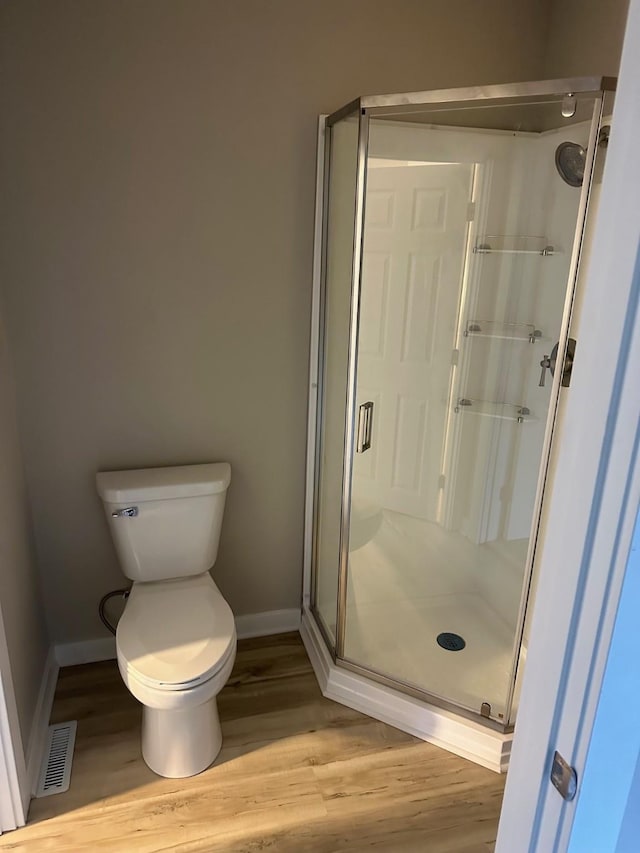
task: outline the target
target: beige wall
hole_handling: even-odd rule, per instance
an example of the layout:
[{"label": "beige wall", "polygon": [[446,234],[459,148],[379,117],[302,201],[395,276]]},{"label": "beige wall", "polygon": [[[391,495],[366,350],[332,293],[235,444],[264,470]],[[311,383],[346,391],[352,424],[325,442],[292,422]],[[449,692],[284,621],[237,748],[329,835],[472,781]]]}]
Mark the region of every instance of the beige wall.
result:
[{"label": "beige wall", "polygon": [[[9,664],[0,650],[4,677],[9,676],[12,681],[23,749],[27,749],[48,648],[42,600],[32,544],[30,516],[17,426],[12,366],[3,323],[0,315],[0,624],[3,628]],[[4,667],[8,665],[11,673],[5,673]]]},{"label": "beige wall", "polygon": [[4,163],[1,253],[10,331],[17,365],[21,425],[50,630],[57,641],[73,641],[102,634],[95,609],[101,593],[123,583],[92,481],[97,469],[229,460],[234,469],[215,577],[237,614],[297,606],[300,601],[309,312],[310,308],[316,116],[360,94],[540,77],[549,5],[538,0],[328,0],[324,2],[189,0],[5,0],[1,8],[0,156]]},{"label": "beige wall", "polygon": [[555,77],[598,75],[617,76],[619,65],[629,0],[555,0],[551,15],[545,64],[545,77]]}]

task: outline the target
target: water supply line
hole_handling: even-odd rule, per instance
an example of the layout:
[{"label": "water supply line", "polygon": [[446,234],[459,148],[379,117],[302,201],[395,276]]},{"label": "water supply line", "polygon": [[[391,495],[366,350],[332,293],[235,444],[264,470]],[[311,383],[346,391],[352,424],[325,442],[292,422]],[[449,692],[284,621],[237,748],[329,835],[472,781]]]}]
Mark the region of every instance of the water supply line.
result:
[{"label": "water supply line", "polygon": [[114,635],[116,634],[116,629],[107,618],[105,612],[105,608],[107,601],[113,597],[121,595],[125,602],[130,593],[130,587],[112,591],[106,594],[101,598],[98,609],[100,618],[105,627]]}]

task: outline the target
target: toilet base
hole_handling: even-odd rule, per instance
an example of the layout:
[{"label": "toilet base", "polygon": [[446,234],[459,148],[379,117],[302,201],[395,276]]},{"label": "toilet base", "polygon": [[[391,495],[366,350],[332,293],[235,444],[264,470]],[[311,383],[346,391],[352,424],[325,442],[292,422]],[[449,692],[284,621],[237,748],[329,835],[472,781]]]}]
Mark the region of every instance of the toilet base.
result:
[{"label": "toilet base", "polygon": [[163,710],[144,706],[142,725],[142,754],[146,763],[152,771],[161,776],[171,778],[183,778],[198,774],[211,765],[219,753],[222,743],[222,735],[217,708],[216,696],[210,700],[197,706],[174,710]]}]

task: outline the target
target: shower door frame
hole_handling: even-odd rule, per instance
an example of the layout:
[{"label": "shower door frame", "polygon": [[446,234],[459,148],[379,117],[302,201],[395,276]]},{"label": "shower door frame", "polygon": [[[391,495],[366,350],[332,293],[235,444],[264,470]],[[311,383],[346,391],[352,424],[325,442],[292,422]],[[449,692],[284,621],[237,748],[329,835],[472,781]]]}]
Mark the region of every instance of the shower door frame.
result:
[{"label": "shower door frame", "polygon": [[[558,351],[565,354],[568,341],[593,175],[598,135],[602,123],[605,93],[615,91],[615,79],[606,77],[585,77],[545,81],[361,97],[351,102],[330,115],[320,117],[318,139],[316,218],[314,248],[314,286],[312,312],[305,532],[305,561],[303,603],[310,611],[337,666],[501,732],[509,732],[513,729],[512,706],[518,675],[518,662],[529,601],[542,507],[561,390],[560,371],[555,373],[547,417],[527,556],[513,649],[510,685],[504,722],[484,717],[474,711],[344,657],[352,477],[356,412],[355,407],[360,299],[369,125],[369,116],[416,112],[422,106],[440,109],[473,107],[484,101],[487,106],[509,105],[558,100],[570,93],[594,98],[585,168],[585,179],[581,191],[567,282]],[[330,151],[325,129],[350,115],[358,115],[358,135],[350,313],[345,427],[335,643],[326,630],[315,604],[317,515],[322,417],[323,328],[325,298],[328,166]]]}]

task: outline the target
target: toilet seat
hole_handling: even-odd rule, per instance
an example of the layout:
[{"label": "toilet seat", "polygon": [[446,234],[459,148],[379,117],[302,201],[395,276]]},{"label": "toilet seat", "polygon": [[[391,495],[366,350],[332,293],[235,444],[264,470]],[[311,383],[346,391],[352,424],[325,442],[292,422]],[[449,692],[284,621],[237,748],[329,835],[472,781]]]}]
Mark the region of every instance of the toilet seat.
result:
[{"label": "toilet seat", "polygon": [[165,691],[184,691],[205,683],[223,669],[231,656],[235,655],[236,641],[235,621],[232,612],[208,572],[202,575],[170,581],[134,583],[123,614],[118,624],[116,639],[117,651],[120,665],[132,678],[149,687]]}]

